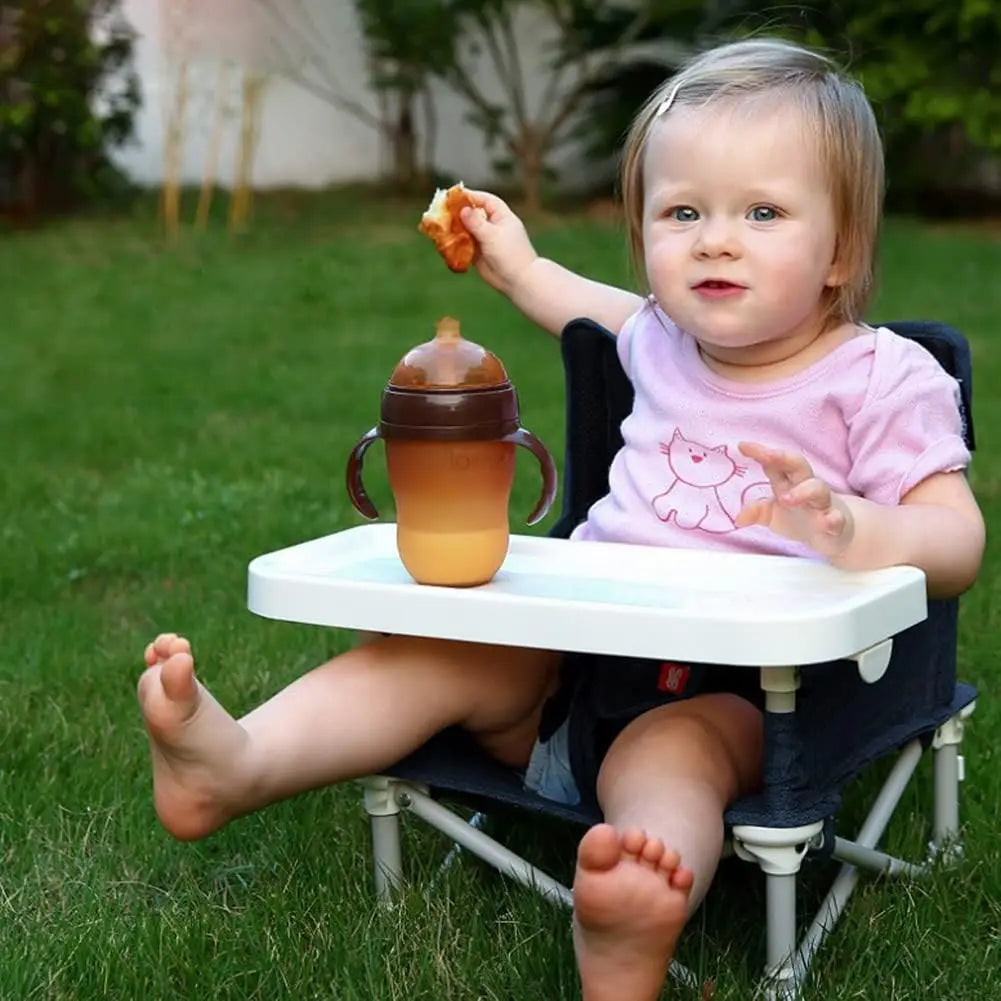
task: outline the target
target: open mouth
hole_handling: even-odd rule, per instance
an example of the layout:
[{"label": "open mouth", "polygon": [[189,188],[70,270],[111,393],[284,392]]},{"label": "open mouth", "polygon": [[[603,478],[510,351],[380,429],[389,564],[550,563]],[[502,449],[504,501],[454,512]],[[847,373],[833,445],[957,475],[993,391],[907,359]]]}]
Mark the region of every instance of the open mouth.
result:
[{"label": "open mouth", "polygon": [[694,285],[693,290],[700,296],[707,299],[719,299],[737,296],[746,290],[746,286],[720,279],[706,279]]},{"label": "open mouth", "polygon": [[745,287],[736,283],[724,280],[709,279],[698,283],[694,286],[696,289],[714,291],[737,290],[742,289]]}]

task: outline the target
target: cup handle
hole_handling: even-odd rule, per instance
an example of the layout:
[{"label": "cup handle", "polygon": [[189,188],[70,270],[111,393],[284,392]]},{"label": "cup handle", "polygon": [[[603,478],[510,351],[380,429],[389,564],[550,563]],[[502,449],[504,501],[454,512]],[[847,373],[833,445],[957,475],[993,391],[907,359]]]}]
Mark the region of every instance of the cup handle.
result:
[{"label": "cup handle", "polygon": [[527,525],[534,525],[544,517],[554,500],[557,490],[557,474],[553,459],[543,443],[532,433],[522,428],[518,429],[504,436],[501,440],[526,447],[535,455],[540,464],[543,476],[543,487],[538,502],[526,521]]},{"label": "cup handle", "polygon": [[378,512],[364,488],[362,480],[362,467],[364,454],[374,441],[382,437],[378,426],[371,429],[357,442],[349,456],[346,472],[346,484],[348,494],[356,510],[365,517],[371,520],[378,519]]}]

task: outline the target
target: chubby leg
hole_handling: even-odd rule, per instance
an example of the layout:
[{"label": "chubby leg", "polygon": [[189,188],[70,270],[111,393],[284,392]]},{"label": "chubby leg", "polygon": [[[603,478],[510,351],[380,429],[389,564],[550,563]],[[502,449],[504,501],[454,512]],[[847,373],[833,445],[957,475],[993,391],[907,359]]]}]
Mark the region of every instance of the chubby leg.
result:
[{"label": "chubby leg", "polygon": [[166,829],[185,841],[204,836],[236,816],[308,789],[376,772],[404,756],[442,728],[455,724],[465,726],[501,761],[520,768],[527,763],[537,731],[542,704],[556,684],[560,656],[551,652],[396,636],[383,638],[336,657],[300,678],[237,722],[196,679],[190,645],[185,638],[165,633],[147,647],[138,695],[151,745],[156,811]]},{"label": "chubby leg", "polygon": [[584,1001],[613,1001],[618,998],[651,1001],[659,996],[679,932],[703,897],[716,870],[724,835],[723,814],[727,804],[759,786],[762,766],[762,725],[760,712],[747,701],[728,694],[710,694],[653,709],[632,722],[616,739],[602,764],[596,792],[607,823],[591,828],[581,841],[574,885],[575,941]]}]

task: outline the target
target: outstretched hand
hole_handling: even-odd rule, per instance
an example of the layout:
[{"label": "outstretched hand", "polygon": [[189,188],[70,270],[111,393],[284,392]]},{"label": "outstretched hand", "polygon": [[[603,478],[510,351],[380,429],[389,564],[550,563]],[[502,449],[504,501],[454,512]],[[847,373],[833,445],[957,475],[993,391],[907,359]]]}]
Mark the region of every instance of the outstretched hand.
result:
[{"label": "outstretched hand", "polygon": [[803,543],[821,555],[832,559],[842,555],[848,547],[854,535],[854,519],[850,509],[838,494],[834,493],[827,483],[815,476],[807,460],[799,453],[776,450],[754,442],[741,442],[738,447],[742,454],[760,464],[771,486],[772,496],[754,500],[741,509],[736,518],[737,527],[762,525],[782,536]]},{"label": "outstretched hand", "polygon": [[482,279],[501,293],[510,296],[524,270],[532,264],[537,256],[523,223],[516,213],[500,197],[485,191],[466,189],[476,207],[462,209],[461,221],[477,243],[478,249],[474,264]]}]

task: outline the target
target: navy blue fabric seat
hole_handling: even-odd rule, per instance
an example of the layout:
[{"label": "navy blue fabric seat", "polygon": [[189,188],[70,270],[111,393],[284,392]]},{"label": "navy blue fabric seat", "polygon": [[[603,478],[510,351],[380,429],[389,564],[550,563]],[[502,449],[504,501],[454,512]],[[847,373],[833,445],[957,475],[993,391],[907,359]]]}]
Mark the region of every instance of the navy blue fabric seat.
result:
[{"label": "navy blue fabric seat", "polygon": [[[929,618],[896,637],[890,665],[881,681],[869,685],[857,674],[819,666],[804,669],[795,715],[768,717],[765,791],[734,803],[727,812],[727,823],[792,827],[833,816],[839,804],[841,787],[869,763],[919,735],[928,740],[937,727],[975,699],[975,689],[956,680],[957,599],[929,602]],[[562,514],[551,534],[567,538],[592,504],[607,492],[609,463],[622,444],[620,424],[632,407],[633,389],[620,365],[612,335],[589,319],[569,323],[561,340],[566,390],[566,441]],[[391,769],[390,773],[478,803],[499,802],[528,808],[588,824],[601,819],[594,811],[555,804],[523,789],[519,774],[492,761],[461,731],[446,731]],[[913,321],[884,324],[928,350],[960,383],[967,445],[974,448],[971,359],[968,344],[954,328],[938,323]]]},{"label": "navy blue fabric seat", "polygon": [[[889,667],[874,684],[841,665],[801,665],[795,713],[765,713],[765,772],[762,792],[733,803],[725,814],[738,856],[759,862],[769,881],[766,994],[770,999],[795,997],[814,951],[838,918],[852,890],[859,865],[883,873],[919,875],[925,868],[881,854],[875,847],[924,749],[935,747],[935,794],[933,848],[936,852],[958,838],[958,784],[963,771],[958,746],[976,691],[957,680],[956,660],[958,600],[930,600],[927,619],[894,638]],[[402,804],[508,874],[546,892],[545,876],[526,863],[524,872],[484,843],[491,841],[478,831],[469,836],[434,803],[440,796],[490,812],[504,804],[587,825],[602,819],[594,807],[571,807],[545,800],[523,788],[520,774],[493,761],[463,732],[453,729],[440,734],[376,779],[382,793],[367,792],[366,806],[373,819],[377,888],[382,893],[400,875],[397,829],[380,826]],[[566,538],[608,488],[609,464],[622,443],[620,425],[632,407],[633,392],[617,358],[614,337],[591,320],[581,319],[569,323],[562,336],[567,425],[562,514],[552,533]],[[971,357],[966,340],[950,326],[926,322],[893,322],[884,325],[924,346],[959,383],[967,445],[974,448]],[[872,761],[900,750],[898,761],[854,843],[835,835],[842,789]],[[819,914],[797,947],[795,881],[800,860],[808,852],[838,858],[845,864]],[[790,832],[791,862],[780,873],[769,854],[775,828]],[[558,899],[569,904],[570,891],[556,883]],[[755,831],[766,835],[755,848]]]}]

